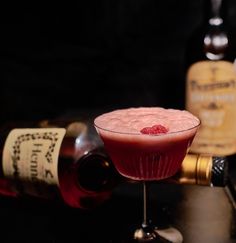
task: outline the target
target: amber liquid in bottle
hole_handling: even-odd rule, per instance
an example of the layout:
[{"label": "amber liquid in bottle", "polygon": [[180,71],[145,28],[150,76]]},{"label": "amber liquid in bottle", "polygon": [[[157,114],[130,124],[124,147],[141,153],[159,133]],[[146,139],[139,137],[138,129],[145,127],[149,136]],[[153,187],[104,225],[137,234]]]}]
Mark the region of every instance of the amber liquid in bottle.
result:
[{"label": "amber liquid in bottle", "polygon": [[235,53],[232,49],[232,44],[229,33],[227,31],[226,12],[226,0],[204,0],[205,14],[203,20],[203,24],[195,32],[188,44],[187,51],[187,58],[188,66],[186,74],[186,109],[201,119],[201,126],[197,134],[191,147],[191,151],[195,153],[209,154],[213,155],[222,156],[233,154],[236,152],[236,128],[235,124],[236,118],[236,111],[235,107],[236,101],[236,82]]},{"label": "amber liquid in bottle", "polygon": [[[13,144],[6,144],[6,139],[9,135],[9,131],[2,132],[1,141],[1,158],[0,183],[0,194],[9,196],[20,197],[24,195],[29,195],[48,199],[58,197],[62,199],[64,203],[72,207],[83,208],[94,208],[110,198],[112,189],[118,181],[116,172],[110,159],[104,151],[98,137],[94,135],[95,129],[82,122],[75,122],[68,125],[66,122],[58,125],[60,127],[66,127],[65,134],[61,139],[61,144],[58,145],[58,154],[53,162],[50,149],[51,143],[45,145],[46,151],[41,150],[42,145],[47,138],[38,137],[34,138],[35,134],[53,133],[57,133],[58,127],[54,131],[55,124],[52,126],[39,125],[40,128],[27,128],[19,130],[22,135],[18,135],[13,140]],[[10,160],[10,163],[4,162],[4,158],[8,158],[8,156],[3,157],[3,146],[11,158],[19,156],[19,158]],[[55,163],[55,168],[45,166],[48,162]],[[16,148],[12,149],[16,144],[19,144],[19,152],[15,153]]]}]

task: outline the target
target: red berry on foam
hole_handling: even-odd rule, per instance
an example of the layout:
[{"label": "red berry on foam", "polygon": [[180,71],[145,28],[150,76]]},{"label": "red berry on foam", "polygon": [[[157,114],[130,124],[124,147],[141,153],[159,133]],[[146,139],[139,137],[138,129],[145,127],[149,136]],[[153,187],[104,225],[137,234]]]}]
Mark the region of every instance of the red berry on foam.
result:
[{"label": "red berry on foam", "polygon": [[165,127],[159,124],[155,125],[151,127],[145,127],[140,130],[141,133],[144,134],[156,135],[157,134],[164,134],[168,132],[168,128]]}]

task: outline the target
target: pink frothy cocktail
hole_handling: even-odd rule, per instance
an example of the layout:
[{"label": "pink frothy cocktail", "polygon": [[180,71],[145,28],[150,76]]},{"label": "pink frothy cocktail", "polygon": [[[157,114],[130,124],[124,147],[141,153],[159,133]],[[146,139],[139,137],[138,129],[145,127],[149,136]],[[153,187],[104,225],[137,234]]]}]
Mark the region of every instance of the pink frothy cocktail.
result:
[{"label": "pink frothy cocktail", "polygon": [[[99,116],[95,119],[94,124],[104,143],[105,147],[112,159],[119,173],[126,177],[136,180],[160,180],[174,175],[180,168],[181,164],[194,137],[200,124],[199,119],[187,111],[171,109],[166,109],[158,107],[141,107],[139,108],[132,108],[116,110]],[[156,125],[158,127],[157,132],[152,130]],[[158,129],[160,127],[165,129]]]}]

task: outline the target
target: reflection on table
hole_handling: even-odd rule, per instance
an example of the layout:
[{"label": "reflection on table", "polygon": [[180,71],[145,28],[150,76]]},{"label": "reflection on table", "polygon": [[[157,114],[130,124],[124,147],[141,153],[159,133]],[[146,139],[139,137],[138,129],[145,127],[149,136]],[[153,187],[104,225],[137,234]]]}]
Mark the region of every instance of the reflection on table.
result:
[{"label": "reflection on table", "polygon": [[[1,243],[25,242],[44,243],[57,243],[68,242],[72,243],[76,242],[85,243],[89,242],[118,243],[121,235],[130,235],[132,231],[142,220],[142,203],[141,184],[124,183],[115,189],[110,200],[106,202],[100,207],[90,211],[70,208],[55,202],[40,202],[37,200],[19,200],[2,197],[0,199],[1,229],[2,234],[1,239]],[[160,228],[168,226],[174,227],[182,233],[185,243],[229,243],[236,242],[235,233],[235,228],[234,211],[231,203],[224,188],[214,188],[198,186],[164,184],[154,184],[151,189],[152,215],[153,220]]]}]

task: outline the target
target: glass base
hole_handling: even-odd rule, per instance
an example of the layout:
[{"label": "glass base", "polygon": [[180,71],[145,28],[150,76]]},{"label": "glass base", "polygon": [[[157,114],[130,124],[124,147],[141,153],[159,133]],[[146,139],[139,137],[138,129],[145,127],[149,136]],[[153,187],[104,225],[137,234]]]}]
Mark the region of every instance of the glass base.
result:
[{"label": "glass base", "polygon": [[165,228],[161,229],[153,228],[149,226],[145,226],[144,228],[142,225],[142,227],[136,230],[135,231],[133,237],[131,236],[129,236],[130,238],[125,239],[120,242],[125,243],[181,243],[183,242],[183,238],[181,233],[176,229],[172,227]]},{"label": "glass base", "polygon": [[156,228],[155,230],[160,236],[169,241],[173,243],[182,243],[183,241],[183,237],[179,230],[175,229],[177,228],[171,227],[166,228],[160,229]]},{"label": "glass base", "polygon": [[175,228],[174,227],[162,228],[161,229],[157,228],[153,228],[149,226],[143,227],[142,225],[142,227],[136,230],[135,229],[134,236],[130,235],[125,239],[119,241],[119,243],[182,243],[183,241],[183,237],[181,233]]},{"label": "glass base", "polygon": [[161,242],[165,243],[169,243],[171,242],[167,240],[161,236],[160,236],[156,230],[149,226],[142,226],[142,227],[136,230],[134,234],[134,237],[133,242],[138,242],[142,243],[146,242],[155,243],[161,243]]}]

